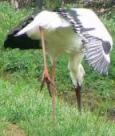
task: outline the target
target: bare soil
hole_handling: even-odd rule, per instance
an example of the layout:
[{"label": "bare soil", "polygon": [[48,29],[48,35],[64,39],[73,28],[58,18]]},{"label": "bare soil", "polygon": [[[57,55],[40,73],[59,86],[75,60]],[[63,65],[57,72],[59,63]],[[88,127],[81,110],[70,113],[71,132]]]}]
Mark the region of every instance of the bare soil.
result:
[{"label": "bare soil", "polygon": [[24,130],[20,128],[15,124],[11,124],[6,128],[5,132],[5,136],[26,136]]}]

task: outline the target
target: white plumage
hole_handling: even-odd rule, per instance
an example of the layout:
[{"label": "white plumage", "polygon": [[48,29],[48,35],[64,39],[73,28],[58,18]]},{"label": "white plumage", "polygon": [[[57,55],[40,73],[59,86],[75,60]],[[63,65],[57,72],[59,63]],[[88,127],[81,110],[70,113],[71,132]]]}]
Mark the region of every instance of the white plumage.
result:
[{"label": "white plumage", "polygon": [[[48,49],[50,55],[52,55],[56,57],[59,54],[65,52],[70,53],[75,52],[79,52],[83,47],[81,41],[81,40],[77,34],[72,30],[72,26],[70,22],[66,19],[61,16],[56,12],[48,11],[42,11],[36,16],[32,22],[23,29],[16,34],[16,36],[21,35],[25,33],[31,38],[35,39],[39,39],[40,37],[39,27],[41,27],[45,29],[45,39],[47,42],[47,51]],[[97,57],[100,57],[100,53],[107,63],[110,63],[109,50],[109,49],[107,53],[105,53],[103,47],[104,47],[102,44],[102,40],[110,44],[105,46],[105,48],[110,48],[112,47],[113,42],[111,37],[109,33],[103,24],[92,10],[80,8],[72,8],[71,10],[75,12],[76,12],[76,17],[80,20],[80,24],[81,22],[83,28],[89,28],[93,29],[82,33],[83,36],[86,35],[86,38],[88,41],[88,44],[86,44],[86,48],[89,50],[86,50],[87,55],[86,56],[88,57],[86,57],[90,64],[98,71],[105,74],[106,72],[107,74],[107,68],[105,72],[104,71],[102,67],[102,71],[98,68],[95,67],[92,63],[96,61],[96,56],[94,55],[97,55]],[[89,38],[87,36],[88,35],[93,36],[90,38],[88,39]],[[92,48],[95,44],[97,44],[96,47]],[[87,48],[91,48],[92,49],[89,49]],[[90,62],[91,59],[91,64]],[[100,52],[99,51],[100,48]]]},{"label": "white plumage", "polygon": [[108,66],[110,62],[110,58],[109,53],[112,47],[113,42],[111,37],[109,33],[103,24],[97,16],[92,10],[80,8],[73,8],[68,11],[55,12],[51,11],[43,11],[37,14],[33,21],[16,34],[16,36],[22,35],[22,34],[26,33],[30,38],[35,39],[40,39],[40,27],[44,29],[44,33],[46,53],[47,52],[50,56],[53,61],[60,54],[66,53],[69,54],[69,61],[68,66],[70,73],[71,78],[75,88],[82,85],[83,79],[85,72],[83,67],[81,63],[84,56],[88,61],[89,63],[93,68],[101,73],[106,74],[108,73]]},{"label": "white plumage", "polygon": [[97,16],[92,10],[88,9],[74,9],[77,13],[78,14],[78,18],[79,18],[83,26],[83,27],[88,28],[95,28],[94,30],[86,32],[89,34],[93,36],[97,37],[106,41],[107,39],[111,44],[112,46],[113,42],[112,39],[109,33],[103,24]]},{"label": "white plumage", "polygon": [[62,18],[60,18],[59,14],[55,13],[57,12],[47,11],[43,11],[36,15],[34,19],[32,22],[19,32],[18,31],[17,36],[26,33],[31,37],[32,35],[36,35],[35,33],[39,34],[38,33],[39,29],[38,30],[39,26],[40,26],[47,30],[48,31],[53,31],[58,28],[62,28],[70,26],[70,24]]}]

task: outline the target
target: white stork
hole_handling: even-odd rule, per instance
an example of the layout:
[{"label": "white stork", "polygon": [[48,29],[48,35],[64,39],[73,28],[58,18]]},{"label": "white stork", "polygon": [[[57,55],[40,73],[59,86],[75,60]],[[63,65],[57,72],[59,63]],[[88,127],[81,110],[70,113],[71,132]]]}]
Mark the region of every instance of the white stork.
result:
[{"label": "white stork", "polygon": [[[81,63],[84,57],[88,62],[94,69],[102,74],[108,74],[108,66],[110,62],[110,58],[109,54],[112,47],[113,43],[112,39],[109,33],[103,24],[98,17],[93,11],[89,9],[79,8],[72,8],[68,10],[62,9],[61,9],[57,11],[42,11],[36,15],[32,21],[22,29],[15,35],[17,37],[21,35],[25,34],[32,39],[37,40],[41,40],[42,47],[43,51],[44,63],[44,69],[42,82],[42,86],[46,83],[48,88],[50,91],[52,96],[53,116],[54,118],[55,116],[56,99],[55,78],[55,74],[56,60],[58,56],[64,53],[68,54],[69,55],[69,59],[68,68],[70,72],[70,76],[72,81],[75,88],[77,98],[78,108],[80,111],[81,109],[81,94],[80,94],[83,81],[83,80],[85,73],[84,69]],[[50,56],[52,64],[52,71],[51,76],[49,73],[47,61],[47,54]]]}]

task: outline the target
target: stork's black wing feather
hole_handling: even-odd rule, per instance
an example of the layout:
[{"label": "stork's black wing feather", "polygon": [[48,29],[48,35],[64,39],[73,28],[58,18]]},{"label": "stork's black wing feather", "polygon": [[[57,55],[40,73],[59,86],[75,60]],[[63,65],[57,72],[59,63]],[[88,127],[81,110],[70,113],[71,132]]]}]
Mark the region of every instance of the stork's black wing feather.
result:
[{"label": "stork's black wing feather", "polygon": [[31,22],[34,18],[34,16],[30,16],[25,19],[26,20],[21,21],[19,25],[18,25],[14,28],[8,33],[4,42],[4,47],[7,48],[18,48],[23,50],[26,49],[39,49],[41,48],[40,41],[36,40],[34,40],[28,37],[27,34],[25,34],[21,35],[17,37],[14,35],[18,32]]}]

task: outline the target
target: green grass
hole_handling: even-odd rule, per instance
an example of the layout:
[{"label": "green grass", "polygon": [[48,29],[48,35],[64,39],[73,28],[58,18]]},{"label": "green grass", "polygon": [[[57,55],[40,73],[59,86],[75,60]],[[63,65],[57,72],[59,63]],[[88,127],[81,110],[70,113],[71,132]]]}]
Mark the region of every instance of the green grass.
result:
[{"label": "green grass", "polygon": [[[83,108],[82,115],[79,114],[74,103],[76,102],[74,96],[73,98],[74,93],[72,88],[72,84],[69,76],[67,68],[68,58],[67,56],[63,56],[57,60],[57,77],[56,84],[57,82],[59,96],[57,102],[57,107],[56,109],[57,113],[57,117],[56,122],[53,122],[51,116],[51,99],[46,88],[44,88],[40,93],[40,83],[42,76],[43,63],[43,59],[41,51],[35,50],[20,51],[18,48],[13,50],[9,49],[5,50],[3,47],[3,43],[6,35],[16,24],[26,16],[32,13],[31,9],[29,10],[25,9],[16,11],[10,6],[6,3],[0,3],[0,136],[6,136],[6,131],[9,124],[15,124],[25,131],[25,135],[32,136],[46,136],[44,135],[53,136],[115,136],[115,123],[109,118],[107,110],[115,108],[115,100],[115,47],[113,47],[111,58],[111,65],[109,71],[109,75],[106,77],[104,77],[95,72],[90,68],[86,62],[84,62],[86,73],[83,90]],[[107,17],[102,17],[102,19],[105,24],[114,37],[115,39],[115,31],[114,27],[115,23],[114,17],[108,20]]]},{"label": "green grass", "polygon": [[[1,80],[0,83],[2,87],[1,105],[0,110],[0,118],[4,117],[6,121],[18,125],[25,130],[25,134],[32,136],[37,136],[37,135],[41,136],[48,135],[55,136],[59,136],[63,135],[68,136],[72,135],[73,136],[85,136],[83,135],[90,136],[98,136],[96,135],[103,136],[114,136],[115,132],[114,130],[115,128],[115,124],[101,117],[95,115],[90,112],[86,111],[83,111],[81,116],[78,112],[77,113],[76,107],[69,106],[65,103],[62,101],[58,100],[57,107],[57,118],[56,122],[53,122],[51,116],[51,100],[48,94],[44,92],[37,92],[37,88],[34,88],[34,85],[31,83],[28,84],[23,81],[19,83],[18,80],[16,85],[12,84],[7,81],[5,81]],[[18,86],[21,86],[21,93],[20,91],[20,87]]]}]

